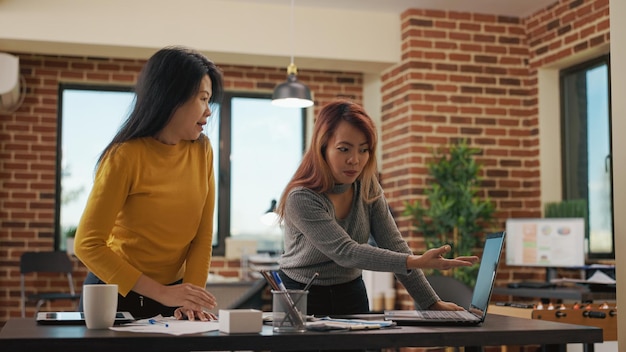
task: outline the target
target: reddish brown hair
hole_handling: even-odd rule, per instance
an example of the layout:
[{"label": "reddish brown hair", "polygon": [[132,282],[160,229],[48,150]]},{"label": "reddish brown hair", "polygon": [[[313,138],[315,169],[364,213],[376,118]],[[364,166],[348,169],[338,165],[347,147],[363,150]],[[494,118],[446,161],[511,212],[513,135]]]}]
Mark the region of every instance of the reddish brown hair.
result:
[{"label": "reddish brown hair", "polygon": [[311,143],[294,175],[286,187],[279,202],[277,212],[282,219],[284,212],[284,204],[287,196],[292,189],[299,186],[307,188],[319,193],[328,192],[334,185],[334,178],[325,157],[328,142],[334,134],[340,123],[344,121],[358,129],[365,135],[369,149],[369,158],[358,178],[361,182],[361,194],[366,201],[372,201],[380,196],[380,192],[377,186],[377,169],[376,158],[377,136],[375,125],[370,117],[360,105],[344,100],[338,100],[328,104],[322,108],[315,122]]}]

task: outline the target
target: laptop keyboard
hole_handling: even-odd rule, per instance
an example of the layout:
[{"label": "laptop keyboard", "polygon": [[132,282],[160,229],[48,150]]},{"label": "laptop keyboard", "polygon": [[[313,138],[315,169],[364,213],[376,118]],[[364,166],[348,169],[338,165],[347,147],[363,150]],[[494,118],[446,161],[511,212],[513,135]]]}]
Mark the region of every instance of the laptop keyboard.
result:
[{"label": "laptop keyboard", "polygon": [[420,313],[425,317],[429,319],[442,320],[474,320],[478,317],[467,311],[447,311],[429,310],[425,310]]}]

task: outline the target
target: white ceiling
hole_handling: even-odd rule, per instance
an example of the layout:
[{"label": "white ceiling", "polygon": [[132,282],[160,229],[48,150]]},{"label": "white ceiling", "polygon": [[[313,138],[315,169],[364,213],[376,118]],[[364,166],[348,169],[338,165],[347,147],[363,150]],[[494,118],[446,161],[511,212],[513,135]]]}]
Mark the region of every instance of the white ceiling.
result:
[{"label": "white ceiling", "polygon": [[[372,11],[389,12],[398,14],[409,8],[441,10],[450,10],[454,11],[501,15],[519,17],[525,17],[552,4],[559,0],[294,0],[294,7],[315,7]],[[232,1],[249,2],[273,4],[290,5],[292,0],[229,0]]]},{"label": "white ceiling", "polygon": [[[400,14],[408,9],[427,9],[501,15],[525,18],[561,0],[181,0],[177,4],[163,0],[111,0],[96,2],[88,7],[83,0],[44,1],[38,0],[0,0],[0,47],[1,51],[62,55],[129,58],[147,58],[157,49],[172,43],[182,43],[200,50],[217,62],[239,65],[251,65],[282,68],[291,56],[296,56],[300,69],[331,70],[378,73],[399,62],[401,55]],[[286,20],[291,1],[300,15],[298,31],[298,43],[289,47]],[[157,6],[142,24],[142,30],[129,33],[126,29],[135,25],[138,14],[145,14],[145,8],[153,7],[155,1],[171,6]],[[179,7],[210,15],[205,19],[190,21],[187,17],[170,15]],[[116,18],[117,25],[111,27],[110,18]],[[214,36],[210,33],[229,33]]]}]

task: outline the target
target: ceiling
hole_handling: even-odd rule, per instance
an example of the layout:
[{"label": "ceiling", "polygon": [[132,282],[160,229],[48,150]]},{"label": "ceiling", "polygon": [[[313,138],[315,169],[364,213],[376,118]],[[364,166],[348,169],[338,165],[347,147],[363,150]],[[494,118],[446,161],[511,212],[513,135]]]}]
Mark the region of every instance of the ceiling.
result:
[{"label": "ceiling", "polygon": [[[525,17],[530,15],[537,11],[557,2],[559,0],[294,0],[294,6],[301,7],[315,7],[357,10],[396,13],[400,13],[409,8],[444,10],[501,15],[519,17]],[[291,0],[230,0],[232,1],[274,4],[291,4]]]}]

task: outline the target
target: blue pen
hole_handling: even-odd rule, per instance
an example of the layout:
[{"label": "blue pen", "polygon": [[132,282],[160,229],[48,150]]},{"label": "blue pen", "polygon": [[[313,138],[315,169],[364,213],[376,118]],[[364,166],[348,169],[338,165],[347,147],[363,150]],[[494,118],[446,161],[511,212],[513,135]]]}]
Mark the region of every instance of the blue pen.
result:
[{"label": "blue pen", "polygon": [[290,313],[285,316],[282,321],[281,325],[288,319],[292,320],[295,325],[303,326],[305,324],[300,312],[288,292],[286,287],[282,281],[277,271],[272,271],[271,273],[274,280],[279,289],[284,292],[284,296],[282,296],[285,300]]},{"label": "blue pen", "polygon": [[165,322],[160,321],[155,319],[149,319],[148,322],[150,324],[161,324],[165,326],[166,328],[169,327],[169,324]]},{"label": "blue pen", "polygon": [[278,273],[279,272],[272,271],[274,272],[271,272],[274,279],[277,285],[281,291],[287,291],[287,290]]}]

